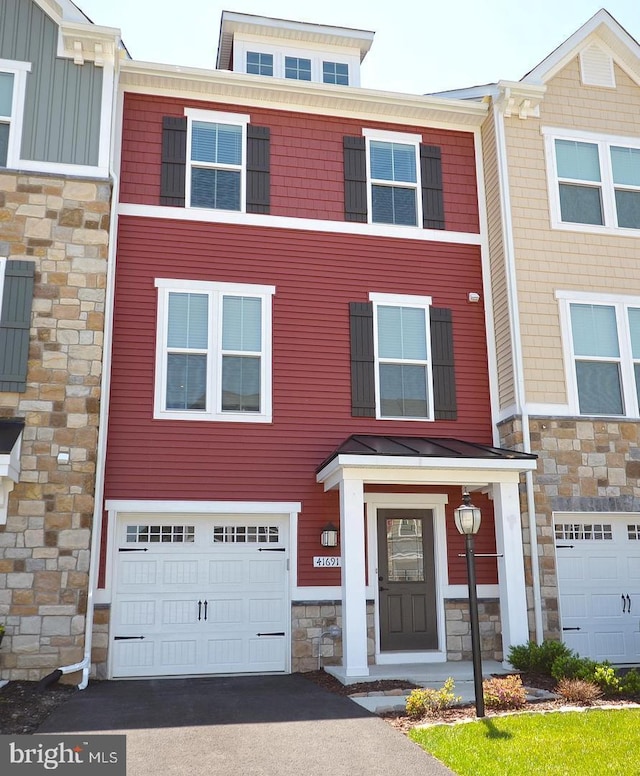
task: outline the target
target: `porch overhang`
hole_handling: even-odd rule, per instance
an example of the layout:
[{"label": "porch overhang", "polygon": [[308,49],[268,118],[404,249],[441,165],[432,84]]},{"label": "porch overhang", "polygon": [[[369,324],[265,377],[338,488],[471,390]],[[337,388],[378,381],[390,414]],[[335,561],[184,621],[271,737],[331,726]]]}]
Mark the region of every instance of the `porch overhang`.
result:
[{"label": "porch overhang", "polygon": [[380,436],[374,435],[352,435],[343,443],[322,463],[317,472],[317,481],[324,486],[325,491],[335,489],[343,480],[356,479],[368,484],[433,485],[437,484],[468,485],[476,488],[485,487],[492,483],[507,483],[518,482],[520,473],[536,469],[536,455],[448,438]]},{"label": "porch overhang", "polygon": [[25,424],[23,419],[0,420],[0,525],[6,525],[9,495],[20,476],[20,460],[22,436]]}]

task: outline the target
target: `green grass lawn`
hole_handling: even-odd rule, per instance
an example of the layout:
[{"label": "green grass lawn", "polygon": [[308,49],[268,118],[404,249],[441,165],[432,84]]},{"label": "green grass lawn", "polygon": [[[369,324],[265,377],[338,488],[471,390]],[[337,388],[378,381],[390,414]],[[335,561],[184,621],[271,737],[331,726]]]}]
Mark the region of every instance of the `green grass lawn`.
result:
[{"label": "green grass lawn", "polygon": [[640,709],[622,709],[618,710],[590,710],[583,712],[557,712],[542,714],[537,713],[487,718],[469,723],[450,726],[442,725],[426,728],[415,728],[410,733],[411,738],[461,776],[601,776],[605,774],[640,775]]}]

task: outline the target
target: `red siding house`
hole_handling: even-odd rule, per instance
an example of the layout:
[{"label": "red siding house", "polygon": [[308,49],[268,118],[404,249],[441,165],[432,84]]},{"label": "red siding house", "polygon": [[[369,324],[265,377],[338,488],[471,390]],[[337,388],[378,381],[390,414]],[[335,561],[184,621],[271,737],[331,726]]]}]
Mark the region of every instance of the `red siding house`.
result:
[{"label": "red siding house", "polygon": [[466,487],[483,515],[478,550],[501,556],[478,559],[478,576],[485,655],[500,660],[508,646],[529,640],[518,491],[520,472],[534,467],[533,457],[494,447],[487,327],[491,323],[486,290],[486,229],[478,153],[485,106],[452,100],[372,91],[360,87],[359,67],[372,42],[373,33],[223,12],[217,70],[205,71],[125,61],[121,73],[121,153],[111,371],[100,580],[95,595],[101,676],[120,677],[311,670],[322,662],[349,677],[367,676],[370,664],[467,660],[470,653],[464,543],[454,527],[453,514]]}]

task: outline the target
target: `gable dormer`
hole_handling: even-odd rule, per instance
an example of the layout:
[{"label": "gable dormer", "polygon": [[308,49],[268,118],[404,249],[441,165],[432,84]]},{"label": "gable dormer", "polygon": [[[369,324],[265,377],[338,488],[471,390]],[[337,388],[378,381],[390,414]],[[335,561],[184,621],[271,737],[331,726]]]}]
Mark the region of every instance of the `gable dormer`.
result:
[{"label": "gable dormer", "polygon": [[242,73],[297,81],[354,86],[360,86],[360,66],[372,43],[374,34],[368,31],[298,22],[223,11],[217,61],[217,68]]}]

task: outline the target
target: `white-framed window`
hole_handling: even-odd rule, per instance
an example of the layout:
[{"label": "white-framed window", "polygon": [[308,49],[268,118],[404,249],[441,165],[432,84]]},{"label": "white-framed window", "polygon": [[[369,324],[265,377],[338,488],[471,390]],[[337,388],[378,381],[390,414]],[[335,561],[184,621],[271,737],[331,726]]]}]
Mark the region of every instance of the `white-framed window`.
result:
[{"label": "white-framed window", "polygon": [[323,82],[326,83],[340,85],[349,85],[349,68],[347,63],[328,61],[323,61],[322,68]]},{"label": "white-framed window", "polygon": [[434,409],[432,378],[432,362],[430,350],[430,308],[432,301],[430,297],[373,293],[368,296],[373,304],[374,326],[376,417],[380,419],[395,419],[434,420]]},{"label": "white-framed window", "polygon": [[246,148],[247,126],[251,117],[243,114],[233,114],[187,108],[185,112],[188,121],[187,130],[187,154],[186,199],[188,207],[245,212],[246,166]]},{"label": "white-framed window", "polygon": [[364,129],[363,133],[366,143],[368,217],[370,223],[388,224],[407,226],[417,226],[422,223],[422,206],[420,186],[420,148],[421,136],[417,135]]},{"label": "white-framed window", "polygon": [[545,135],[552,221],[552,226],[585,231],[614,231],[619,234],[636,234],[640,227],[640,139],[619,137],[604,137],[584,132],[567,133],[561,130],[544,129]]},{"label": "white-framed window", "polygon": [[254,422],[271,422],[271,336],[272,326],[271,303],[276,287],[156,278],[158,305],[155,402],[154,418]]},{"label": "white-framed window", "polygon": [[570,411],[575,415],[640,417],[640,298],[618,296],[594,295],[587,292],[555,292],[559,300],[564,346]]},{"label": "white-framed window", "polygon": [[249,74],[268,76],[274,76],[274,66],[273,55],[274,54],[256,51],[247,51],[246,56],[246,72]]},{"label": "white-framed window", "polygon": [[27,73],[32,69],[30,63],[0,59],[0,167],[18,167],[22,134],[23,115]]},{"label": "white-framed window", "polygon": [[271,76],[277,78],[329,84],[359,86],[360,52],[357,48],[345,50],[340,47],[325,47],[317,45],[279,45],[272,41],[262,40],[255,36],[236,36],[234,40],[233,59],[233,71],[255,75]]},{"label": "white-framed window", "polygon": [[311,58],[300,57],[285,56],[284,71],[284,77],[287,79],[306,81],[312,81]]}]

